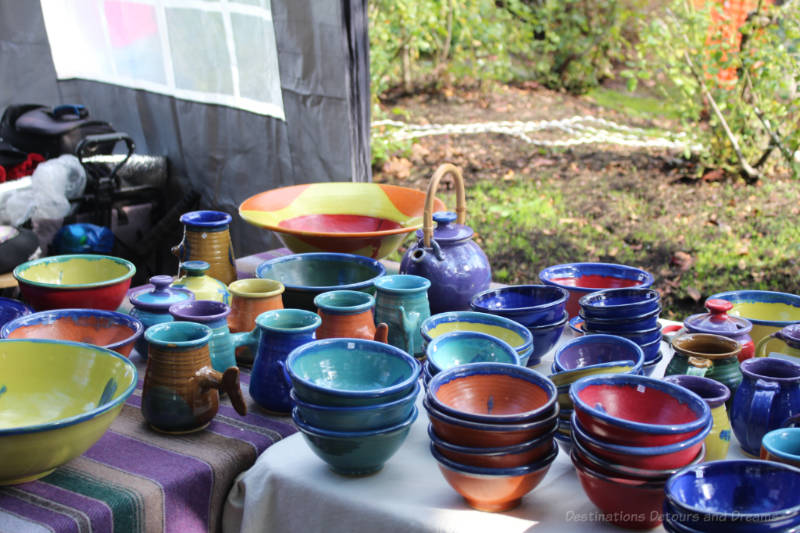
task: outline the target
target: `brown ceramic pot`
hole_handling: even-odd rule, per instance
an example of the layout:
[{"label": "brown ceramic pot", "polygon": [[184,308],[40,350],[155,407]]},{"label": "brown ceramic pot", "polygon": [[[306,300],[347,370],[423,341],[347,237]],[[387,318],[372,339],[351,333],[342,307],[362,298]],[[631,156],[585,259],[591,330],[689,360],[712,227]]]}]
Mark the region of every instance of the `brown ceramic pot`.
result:
[{"label": "brown ceramic pot", "polygon": [[381,323],[376,326],[374,320],[374,314],[375,300],[373,296],[365,292],[345,290],[335,290],[320,294],[315,297],[314,302],[318,309],[317,313],[322,318],[322,323],[316,333],[316,339],[331,338],[357,338],[387,343],[388,327],[385,323]]},{"label": "brown ceramic pot", "polygon": [[247,409],[239,385],[239,371],[237,367],[229,367],[223,374],[212,369],[209,351],[209,341],[213,332],[208,326],[194,322],[169,322],[152,326],[144,333],[149,346],[148,359],[143,387],[141,407],[145,420],[156,430],[176,434],[189,433],[203,429],[218,412],[220,389],[228,394],[234,407],[239,414],[246,415]]}]

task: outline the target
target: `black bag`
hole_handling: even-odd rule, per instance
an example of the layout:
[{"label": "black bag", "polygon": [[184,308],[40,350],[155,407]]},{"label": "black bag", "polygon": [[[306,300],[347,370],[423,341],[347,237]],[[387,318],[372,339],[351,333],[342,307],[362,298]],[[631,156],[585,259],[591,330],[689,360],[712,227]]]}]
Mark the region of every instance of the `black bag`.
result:
[{"label": "black bag", "polygon": [[[37,104],[10,105],[5,111],[0,122],[0,143],[6,143],[25,153],[38,153],[48,159],[64,154],[77,155],[76,150],[80,142],[89,135],[113,133],[114,129],[108,122],[91,119],[87,109],[81,105],[63,105],[52,108]],[[96,144],[96,154],[111,154],[115,143]]]}]

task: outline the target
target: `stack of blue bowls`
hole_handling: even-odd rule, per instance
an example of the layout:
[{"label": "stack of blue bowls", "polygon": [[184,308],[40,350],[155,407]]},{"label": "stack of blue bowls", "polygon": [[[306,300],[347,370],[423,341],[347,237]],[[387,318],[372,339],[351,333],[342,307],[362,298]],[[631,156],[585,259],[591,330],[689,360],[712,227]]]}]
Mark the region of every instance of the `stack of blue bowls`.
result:
[{"label": "stack of blue bowls", "polygon": [[545,354],[557,344],[569,317],[565,308],[569,294],[564,288],[545,285],[513,285],[500,288],[487,290],[477,294],[473,297],[470,304],[473,311],[501,316],[517,322],[528,328],[533,338],[533,350],[527,362],[528,368],[538,365]]},{"label": "stack of blue bowls", "polygon": [[587,334],[603,334],[614,335],[626,338],[637,344],[644,351],[645,361],[642,373],[650,376],[662,357],[660,347],[662,336],[658,320],[661,311],[660,297],[657,291],[647,288],[619,288],[599,291],[581,297],[579,301],[580,309],[579,315],[583,321],[582,330]]}]

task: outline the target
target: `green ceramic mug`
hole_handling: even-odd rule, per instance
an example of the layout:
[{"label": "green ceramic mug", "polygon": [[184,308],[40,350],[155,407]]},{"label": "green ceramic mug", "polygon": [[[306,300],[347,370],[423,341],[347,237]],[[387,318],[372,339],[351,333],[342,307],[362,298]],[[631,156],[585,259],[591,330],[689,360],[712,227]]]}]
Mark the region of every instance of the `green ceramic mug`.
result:
[{"label": "green ceramic mug", "polygon": [[[739,365],[738,356],[742,347],[740,343],[732,339],[718,335],[698,333],[686,333],[672,339],[674,354],[665,371],[665,376],[670,375],[684,374],[704,377],[712,379],[724,384],[730,389],[732,398],[742,380],[742,375]],[[732,400],[728,400],[728,406]]]}]

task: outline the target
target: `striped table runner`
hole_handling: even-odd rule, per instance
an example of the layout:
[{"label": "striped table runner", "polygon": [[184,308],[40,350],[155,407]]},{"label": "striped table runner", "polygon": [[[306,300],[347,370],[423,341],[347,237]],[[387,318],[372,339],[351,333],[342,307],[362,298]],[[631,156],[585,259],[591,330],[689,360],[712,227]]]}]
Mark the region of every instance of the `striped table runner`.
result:
[{"label": "striped table runner", "polygon": [[138,387],[106,434],[82,456],[68,463],[41,480],[0,489],[0,532],[21,533],[45,531],[64,532],[170,532],[183,533],[220,531],[222,506],[236,476],[251,466],[258,455],[275,442],[295,432],[290,418],[270,414],[256,406],[247,394],[250,374],[242,372],[241,383],[250,411],[246,417],[239,416],[226,398],[222,400],[218,414],[205,430],[194,434],[175,436],[158,433],[146,426],[140,411],[141,390],[144,373],[144,362],[134,353],[132,357],[140,371]]}]

